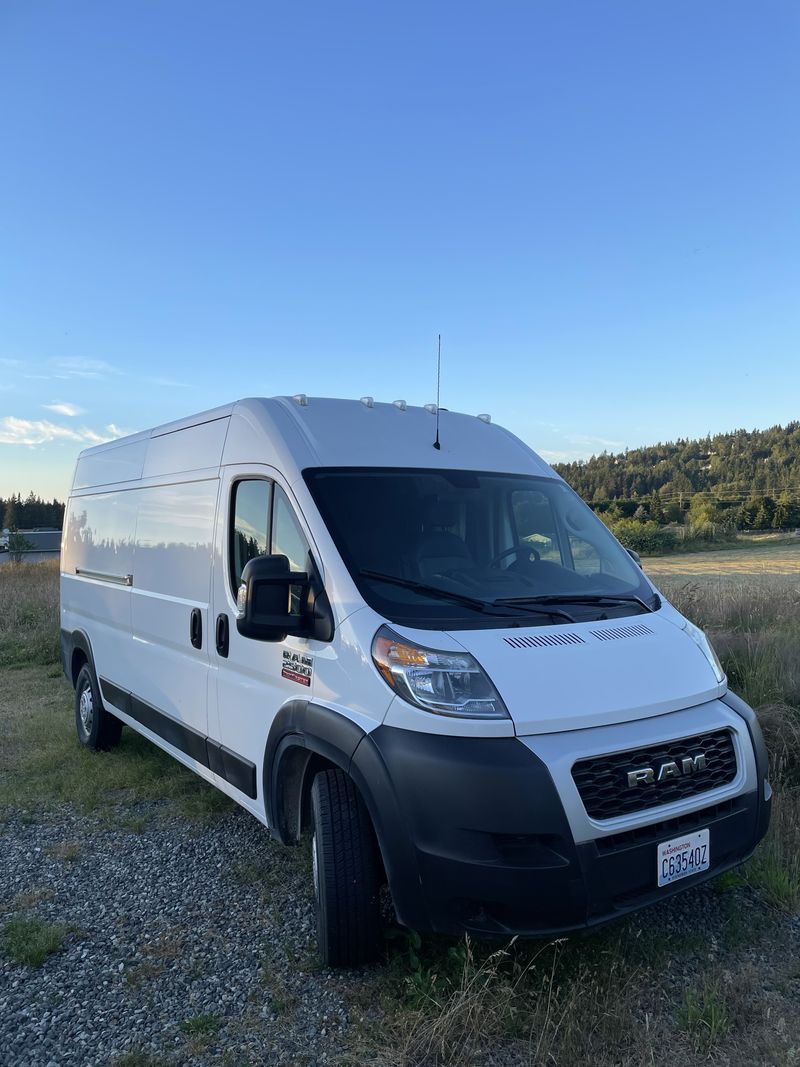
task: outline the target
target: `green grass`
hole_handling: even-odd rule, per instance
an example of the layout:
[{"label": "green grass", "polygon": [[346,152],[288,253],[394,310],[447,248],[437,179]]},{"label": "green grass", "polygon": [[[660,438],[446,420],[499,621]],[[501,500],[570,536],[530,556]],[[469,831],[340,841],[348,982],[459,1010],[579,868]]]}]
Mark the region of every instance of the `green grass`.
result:
[{"label": "green grass", "polygon": [[63,924],[52,924],[33,916],[21,916],[12,919],[5,923],[2,932],[2,945],[4,953],[17,963],[34,967],[40,966],[49,955],[60,951],[67,936],[72,928]]},{"label": "green grass", "polygon": [[[130,807],[141,801],[173,801],[181,813],[203,821],[233,808],[233,802],[134,731],[124,729],[120,746],[109,752],[96,753],[80,747],[75,734],[72,689],[63,677],[50,678],[38,668],[19,668],[4,673],[3,747],[0,751],[0,807],[37,811],[67,804],[86,812],[101,809],[107,817],[130,822]],[[137,823],[130,828],[139,833],[142,827]]]},{"label": "green grass", "polygon": [[709,1053],[718,1046],[727,1035],[731,1027],[731,1017],[721,985],[719,980],[707,976],[697,985],[685,990],[683,1002],[678,1013],[679,1023],[689,1035],[697,1052]]},{"label": "green grass", "polygon": [[793,915],[800,913],[800,797],[796,791],[785,794],[777,794],[773,800],[772,822],[767,836],[745,869],[744,875],[747,881],[770,906]]},{"label": "green grass", "polygon": [[182,1032],[190,1036],[210,1036],[218,1032],[223,1024],[223,1020],[218,1016],[211,1014],[201,1013],[186,1019],[180,1023],[180,1028]]}]

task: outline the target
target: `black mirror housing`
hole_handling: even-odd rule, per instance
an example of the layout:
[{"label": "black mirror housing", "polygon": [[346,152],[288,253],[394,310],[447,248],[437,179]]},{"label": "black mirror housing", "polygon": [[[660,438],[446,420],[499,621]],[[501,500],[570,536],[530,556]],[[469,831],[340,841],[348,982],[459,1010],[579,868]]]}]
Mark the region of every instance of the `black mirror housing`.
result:
[{"label": "black mirror housing", "polygon": [[283,641],[287,635],[304,636],[308,629],[302,613],[291,613],[291,592],[294,587],[300,592],[300,602],[304,603],[309,585],[308,575],[303,572],[291,572],[288,558],[283,555],[263,555],[250,560],[243,570],[237,598],[237,630],[241,635],[252,639],[266,641]]},{"label": "black mirror housing", "polygon": [[642,566],[641,559],[639,553],[632,549],[627,549],[628,553],[637,565],[641,568]]}]

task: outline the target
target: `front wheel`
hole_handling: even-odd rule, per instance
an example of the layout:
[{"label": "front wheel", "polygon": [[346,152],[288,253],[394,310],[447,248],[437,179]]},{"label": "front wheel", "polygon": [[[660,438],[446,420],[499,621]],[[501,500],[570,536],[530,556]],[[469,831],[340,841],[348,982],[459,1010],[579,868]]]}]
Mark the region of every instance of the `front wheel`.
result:
[{"label": "front wheel", "polygon": [[340,769],[332,769],[318,773],[314,780],[311,793],[312,819],[312,857],[319,954],[323,964],[334,967],[351,967],[373,961],[379,954],[381,943],[380,905],[379,901],[380,871],[376,840],[369,815],[352,780]]},{"label": "front wheel", "polygon": [[78,675],[75,691],[75,712],[76,728],[79,741],[83,746],[95,750],[106,750],[116,746],[119,742],[122,729],[122,722],[107,711],[103,706],[95,678],[88,664],[84,664]]}]

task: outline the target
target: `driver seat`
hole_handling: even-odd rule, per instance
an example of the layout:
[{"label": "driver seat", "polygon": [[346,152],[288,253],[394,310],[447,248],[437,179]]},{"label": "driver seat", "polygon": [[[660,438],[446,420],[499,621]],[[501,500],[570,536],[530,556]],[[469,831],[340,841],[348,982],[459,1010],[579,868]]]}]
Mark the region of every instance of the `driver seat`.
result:
[{"label": "driver seat", "polygon": [[457,520],[457,510],[451,501],[435,500],[428,505],[423,534],[415,552],[415,559],[420,579],[427,582],[438,575],[446,575],[449,571],[471,568],[474,564],[473,557],[463,540],[447,528],[453,526]]}]

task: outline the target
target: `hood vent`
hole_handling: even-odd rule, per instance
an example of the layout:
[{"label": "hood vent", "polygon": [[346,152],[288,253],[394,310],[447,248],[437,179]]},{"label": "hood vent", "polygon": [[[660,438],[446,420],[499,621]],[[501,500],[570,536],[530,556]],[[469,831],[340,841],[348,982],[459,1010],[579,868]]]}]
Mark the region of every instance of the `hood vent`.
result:
[{"label": "hood vent", "polygon": [[594,636],[599,640],[604,641],[614,640],[652,634],[654,631],[648,626],[642,623],[591,631]]},{"label": "hood vent", "polygon": [[575,645],[585,643],[582,637],[573,633],[554,633],[508,637],[503,637],[504,642],[514,648],[537,648],[568,645]]}]

